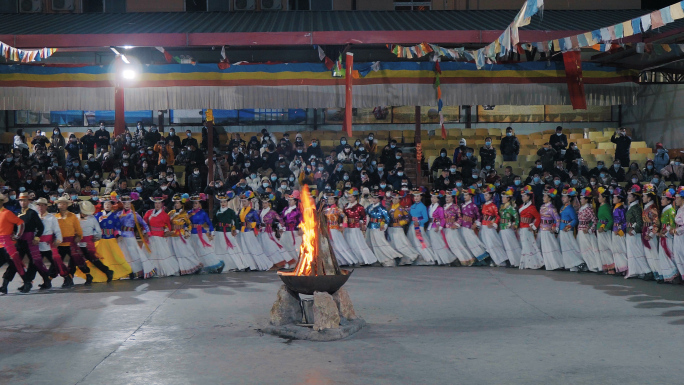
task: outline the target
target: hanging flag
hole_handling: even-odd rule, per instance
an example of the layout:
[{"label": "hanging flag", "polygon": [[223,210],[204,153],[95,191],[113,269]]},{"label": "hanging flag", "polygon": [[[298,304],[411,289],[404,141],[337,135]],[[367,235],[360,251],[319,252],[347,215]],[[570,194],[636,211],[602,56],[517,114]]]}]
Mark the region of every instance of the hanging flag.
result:
[{"label": "hanging flag", "polygon": [[172,63],[173,61],[173,56],[162,47],[154,47],[163,54],[167,63]]},{"label": "hanging flag", "polygon": [[332,72],[333,70],[332,76],[335,77],[343,77],[345,76],[344,71],[342,67],[342,55],[340,52],[338,60],[335,62]]},{"label": "hanging flag", "polygon": [[568,51],[563,53],[563,57],[565,68],[567,84],[573,109],[587,109],[586,96],[583,82],[581,62],[581,51],[578,50],[574,51]]},{"label": "hanging flag", "polygon": [[663,8],[660,11],[661,18],[663,22],[665,25],[674,22],[674,20],[672,16],[670,6]]},{"label": "hanging flag", "polygon": [[319,58],[320,61],[324,61],[324,59],[326,56],[325,52],[324,51],[321,46],[317,46],[317,47]]},{"label": "hanging flag", "polygon": [[678,20],[684,18],[684,2],[680,3],[677,3],[673,4],[669,7],[670,9],[670,13],[672,17],[674,20]]},{"label": "hanging flag", "polygon": [[228,58],[227,59],[226,48],[227,47],[223,46],[221,52],[221,59],[219,63],[218,62],[218,67],[220,70],[224,70],[230,68],[231,65]]},{"label": "hanging flag", "polygon": [[631,21],[626,21],[622,23],[623,32],[623,36],[626,37],[632,36],[634,33]]},{"label": "hanging flag", "polygon": [[624,35],[623,24],[621,23],[614,25],[614,32],[617,39],[620,39],[624,37]]},{"label": "hanging flag", "polygon": [[651,27],[652,29],[659,28],[665,25],[663,22],[660,11],[656,10],[650,14],[651,22]]},{"label": "hanging flag", "polygon": [[644,32],[646,32],[651,29],[651,16],[652,15],[648,14],[640,17],[640,19],[643,33]]}]

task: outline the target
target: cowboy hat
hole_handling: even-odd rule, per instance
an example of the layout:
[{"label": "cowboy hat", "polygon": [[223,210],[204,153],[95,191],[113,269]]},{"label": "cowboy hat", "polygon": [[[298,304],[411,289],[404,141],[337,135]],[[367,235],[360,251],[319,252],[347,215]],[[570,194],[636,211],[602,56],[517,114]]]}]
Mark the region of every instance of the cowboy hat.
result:
[{"label": "cowboy hat", "polygon": [[94,206],[91,202],[87,201],[80,201],[79,204],[81,214],[88,215],[93,215],[95,211],[95,207]]},{"label": "cowboy hat", "polygon": [[71,204],[72,202],[68,194],[64,194],[58,198],[55,202],[56,204],[62,202],[66,203]]},{"label": "cowboy hat", "polygon": [[19,194],[18,200],[27,199],[25,200],[30,200],[29,194],[25,192],[23,192]]},{"label": "cowboy hat", "polygon": [[46,198],[40,197],[42,198],[37,199],[35,202],[36,205],[47,205],[49,204]]}]

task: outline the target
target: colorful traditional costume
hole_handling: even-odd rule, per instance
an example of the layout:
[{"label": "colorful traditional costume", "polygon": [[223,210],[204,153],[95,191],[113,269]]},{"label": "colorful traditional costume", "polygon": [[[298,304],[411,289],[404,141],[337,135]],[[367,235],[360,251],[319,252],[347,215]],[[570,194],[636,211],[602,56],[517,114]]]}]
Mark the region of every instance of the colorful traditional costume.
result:
[{"label": "colorful traditional costume", "polygon": [[[189,230],[191,222],[186,211],[182,209],[178,210],[171,210],[168,214],[171,221],[173,236],[166,238],[172,252],[179,264],[180,274],[183,275],[194,274],[202,270],[203,265],[196,253],[194,248],[189,239]],[[173,201],[179,201],[183,198],[176,196]]]},{"label": "colorful traditional costume", "polygon": [[[153,209],[146,212],[144,218],[150,229],[149,236],[149,242],[151,251],[149,261],[155,268],[159,277],[180,275],[180,266],[178,261],[174,256],[165,237],[167,231],[171,231],[172,227],[169,215],[162,209],[159,210]],[[164,201],[160,197],[159,201]]]},{"label": "colorful traditional costume", "polygon": [[395,259],[399,259],[403,256],[393,248],[386,238],[386,231],[383,230],[383,227],[389,226],[390,220],[388,212],[382,204],[378,203],[369,205],[366,209],[368,220],[368,226],[366,232],[366,240],[371,249],[378,260],[383,266],[388,267],[396,266]]}]

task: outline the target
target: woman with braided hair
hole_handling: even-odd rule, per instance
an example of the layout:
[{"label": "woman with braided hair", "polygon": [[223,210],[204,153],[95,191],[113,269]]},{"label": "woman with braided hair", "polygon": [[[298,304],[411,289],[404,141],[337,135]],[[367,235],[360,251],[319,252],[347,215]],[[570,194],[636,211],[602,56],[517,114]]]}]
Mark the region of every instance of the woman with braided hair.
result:
[{"label": "woman with braided hair", "polygon": [[554,270],[564,269],[563,258],[559,242],[555,235],[559,231],[560,217],[553,203],[553,199],[557,196],[558,192],[555,188],[551,188],[543,192],[543,204],[540,211],[541,222],[539,235],[541,242],[541,249],[545,267],[547,271]]},{"label": "woman with braided hair", "polygon": [[626,225],[626,210],[624,206],[624,202],[626,198],[624,191],[620,187],[613,189],[613,223],[611,245],[611,249],[615,265],[615,269],[618,274],[623,276],[627,274],[628,266],[627,254],[625,237]]},{"label": "woman with braided hair", "polygon": [[179,264],[180,275],[194,274],[200,272],[203,266],[198,257],[194,248],[189,239],[191,222],[187,213],[187,208],[190,204],[188,194],[175,194],[172,199],[174,203],[174,209],[168,212],[172,227],[170,236],[166,238],[172,252]]},{"label": "woman with braided hair", "polygon": [[662,213],[660,218],[661,226],[659,234],[660,246],[658,257],[660,271],[663,278],[664,282],[674,282],[679,275],[676,264],[674,263],[675,257],[673,250],[674,242],[674,235],[676,232],[676,212],[673,203],[677,194],[675,190],[671,188],[665,190],[661,197]]},{"label": "woman with braided hair", "polygon": [[597,213],[598,226],[597,227],[597,233],[598,255],[601,261],[603,271],[610,275],[615,275],[615,263],[612,250],[612,245],[613,209],[611,203],[611,193],[606,187],[599,187],[597,190],[596,198],[600,206],[599,207]]},{"label": "woman with braided hair", "polygon": [[143,246],[149,250],[148,238],[149,228],[140,215],[136,213],[132,205],[132,200],[130,196],[122,196],[120,199],[123,205],[123,209],[118,215],[119,222],[121,226],[119,230],[121,235],[118,240],[119,245],[132,269],[131,278],[150,278],[157,274],[154,267],[150,262],[148,258],[149,252],[144,252],[138,244],[136,237],[137,232],[143,240]]},{"label": "woman with braided hair", "polygon": [[214,227],[208,215],[202,208],[202,202],[206,199],[203,193],[190,198],[193,206],[192,210],[188,213],[189,218],[192,224],[191,230],[190,241],[204,267],[204,272],[220,274],[223,270],[225,266],[225,262],[218,258],[214,252],[213,237]]},{"label": "woman with braided hair", "polygon": [[653,273],[653,278],[660,283],[663,279],[661,274],[658,259],[659,251],[658,232],[660,228],[660,214],[659,205],[656,196],[656,187],[652,184],[644,184],[642,188],[642,200],[644,204],[642,214],[642,228],[641,239],[644,249],[646,260],[650,269]]},{"label": "woman with braided hair", "polygon": [[596,214],[592,205],[593,197],[591,188],[587,187],[580,192],[580,208],[577,215],[579,223],[578,228],[577,238],[581,254],[587,265],[588,270],[592,272],[603,272],[603,266],[600,258],[596,233],[598,221]]},{"label": "woman with braided hair", "polygon": [[627,196],[628,206],[625,219],[627,228],[625,237],[626,249],[628,264],[627,278],[636,277],[652,280],[653,275],[647,261],[641,236],[643,224],[642,213],[642,209],[640,205],[641,189],[638,185],[633,185],[627,191]]},{"label": "woman with braided hair", "polygon": [[680,285],[684,280],[684,186],[680,186],[676,192],[675,203],[678,208],[675,217],[676,228],[673,243],[674,254],[673,256],[674,262],[678,270],[678,274],[680,279]]},{"label": "woman with braided hair", "polygon": [[500,211],[499,233],[511,267],[519,267],[521,258],[522,250],[520,242],[517,237],[516,232],[520,224],[520,217],[514,201],[515,187],[509,186],[506,190],[501,193],[502,205]]},{"label": "woman with braided hair", "polygon": [[521,197],[523,204],[518,210],[520,217],[520,228],[519,233],[522,252],[519,269],[539,269],[544,266],[544,262],[542,253],[540,243],[535,237],[535,232],[540,228],[541,222],[541,218],[539,213],[534,204],[534,195],[532,186],[526,185],[521,191]]}]

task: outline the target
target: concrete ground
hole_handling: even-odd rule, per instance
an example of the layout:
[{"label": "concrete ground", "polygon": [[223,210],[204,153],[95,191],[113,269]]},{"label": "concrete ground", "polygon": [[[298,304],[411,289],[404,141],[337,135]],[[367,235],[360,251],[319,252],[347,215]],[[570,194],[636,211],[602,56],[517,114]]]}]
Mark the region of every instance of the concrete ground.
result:
[{"label": "concrete ground", "polygon": [[[599,275],[492,268],[402,267],[357,269],[346,285],[357,311],[370,325],[347,340],[325,343],[285,340],[258,332],[266,324],[280,281],[274,272],[191,276],[117,282],[27,295],[11,294],[0,298],[0,384],[11,384],[486,384],[660,384],[681,382],[684,364],[684,287]],[[18,281],[9,288],[15,293]]]}]

